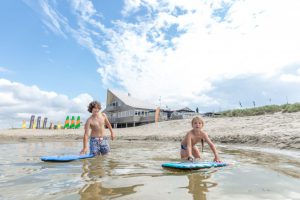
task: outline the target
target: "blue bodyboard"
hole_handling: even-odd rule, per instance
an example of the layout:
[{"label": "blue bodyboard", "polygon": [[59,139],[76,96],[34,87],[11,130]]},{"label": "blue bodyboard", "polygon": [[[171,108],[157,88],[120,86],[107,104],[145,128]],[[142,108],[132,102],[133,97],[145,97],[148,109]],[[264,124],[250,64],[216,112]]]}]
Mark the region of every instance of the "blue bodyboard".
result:
[{"label": "blue bodyboard", "polygon": [[45,156],[41,157],[41,160],[47,162],[68,162],[81,159],[91,158],[95,156],[96,155],[90,154],[86,154],[84,155],[69,155],[53,156]]},{"label": "blue bodyboard", "polygon": [[162,167],[176,169],[189,170],[193,170],[209,168],[216,167],[223,167],[227,165],[226,163],[212,162],[170,162],[168,163],[164,163],[163,162]]}]

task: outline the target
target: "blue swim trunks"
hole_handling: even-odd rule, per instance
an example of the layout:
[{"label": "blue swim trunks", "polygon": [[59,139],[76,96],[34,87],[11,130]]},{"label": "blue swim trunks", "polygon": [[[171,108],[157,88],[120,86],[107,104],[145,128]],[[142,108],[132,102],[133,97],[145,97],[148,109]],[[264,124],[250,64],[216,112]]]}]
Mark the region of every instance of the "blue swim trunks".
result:
[{"label": "blue swim trunks", "polygon": [[187,150],[187,146],[185,146],[181,144],[181,150]]},{"label": "blue swim trunks", "polygon": [[110,147],[108,142],[108,138],[106,137],[90,137],[90,143],[89,141],[90,150],[90,154],[99,155],[104,155],[110,152]]}]

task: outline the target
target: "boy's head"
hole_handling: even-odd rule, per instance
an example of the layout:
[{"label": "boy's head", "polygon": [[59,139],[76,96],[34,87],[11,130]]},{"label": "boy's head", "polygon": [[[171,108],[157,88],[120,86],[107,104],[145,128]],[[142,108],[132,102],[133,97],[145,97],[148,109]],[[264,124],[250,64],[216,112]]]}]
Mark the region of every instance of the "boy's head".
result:
[{"label": "boy's head", "polygon": [[200,127],[198,128],[203,128],[204,124],[203,120],[199,117],[197,116],[193,118],[191,123],[193,128],[194,128],[194,125],[196,127],[199,123]]},{"label": "boy's head", "polygon": [[97,101],[93,101],[89,104],[88,109],[88,110],[91,114],[93,109],[94,108],[99,108],[97,109],[101,110],[101,104]]}]

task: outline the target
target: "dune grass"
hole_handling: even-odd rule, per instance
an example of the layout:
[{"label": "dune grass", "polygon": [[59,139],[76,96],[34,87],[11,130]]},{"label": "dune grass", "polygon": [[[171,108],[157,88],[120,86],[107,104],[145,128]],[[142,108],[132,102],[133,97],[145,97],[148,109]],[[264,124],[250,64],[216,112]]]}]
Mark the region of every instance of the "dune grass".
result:
[{"label": "dune grass", "polygon": [[295,103],[293,104],[273,105],[268,105],[259,107],[251,108],[237,109],[219,112],[218,115],[221,116],[231,117],[246,116],[252,116],[268,114],[272,114],[278,112],[286,113],[299,112],[300,110],[300,103]]}]

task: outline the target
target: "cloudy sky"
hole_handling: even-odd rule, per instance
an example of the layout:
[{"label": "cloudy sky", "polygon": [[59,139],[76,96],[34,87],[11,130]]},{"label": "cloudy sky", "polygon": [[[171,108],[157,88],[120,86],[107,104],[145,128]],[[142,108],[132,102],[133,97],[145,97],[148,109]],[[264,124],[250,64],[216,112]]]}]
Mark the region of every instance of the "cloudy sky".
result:
[{"label": "cloudy sky", "polygon": [[300,0],[166,0],[115,0],[62,0],[7,0],[0,3],[0,128],[19,127],[23,119],[27,120],[33,114],[48,118],[55,123],[59,121],[63,122],[67,115],[80,115],[84,120],[88,115],[86,108],[88,103],[94,99],[105,105],[107,89],[115,89],[128,93],[137,98],[174,109],[188,106],[192,109],[199,107],[200,112],[225,110],[239,107],[239,101],[245,107],[252,107],[255,100],[255,106],[300,102],[300,11]]}]

